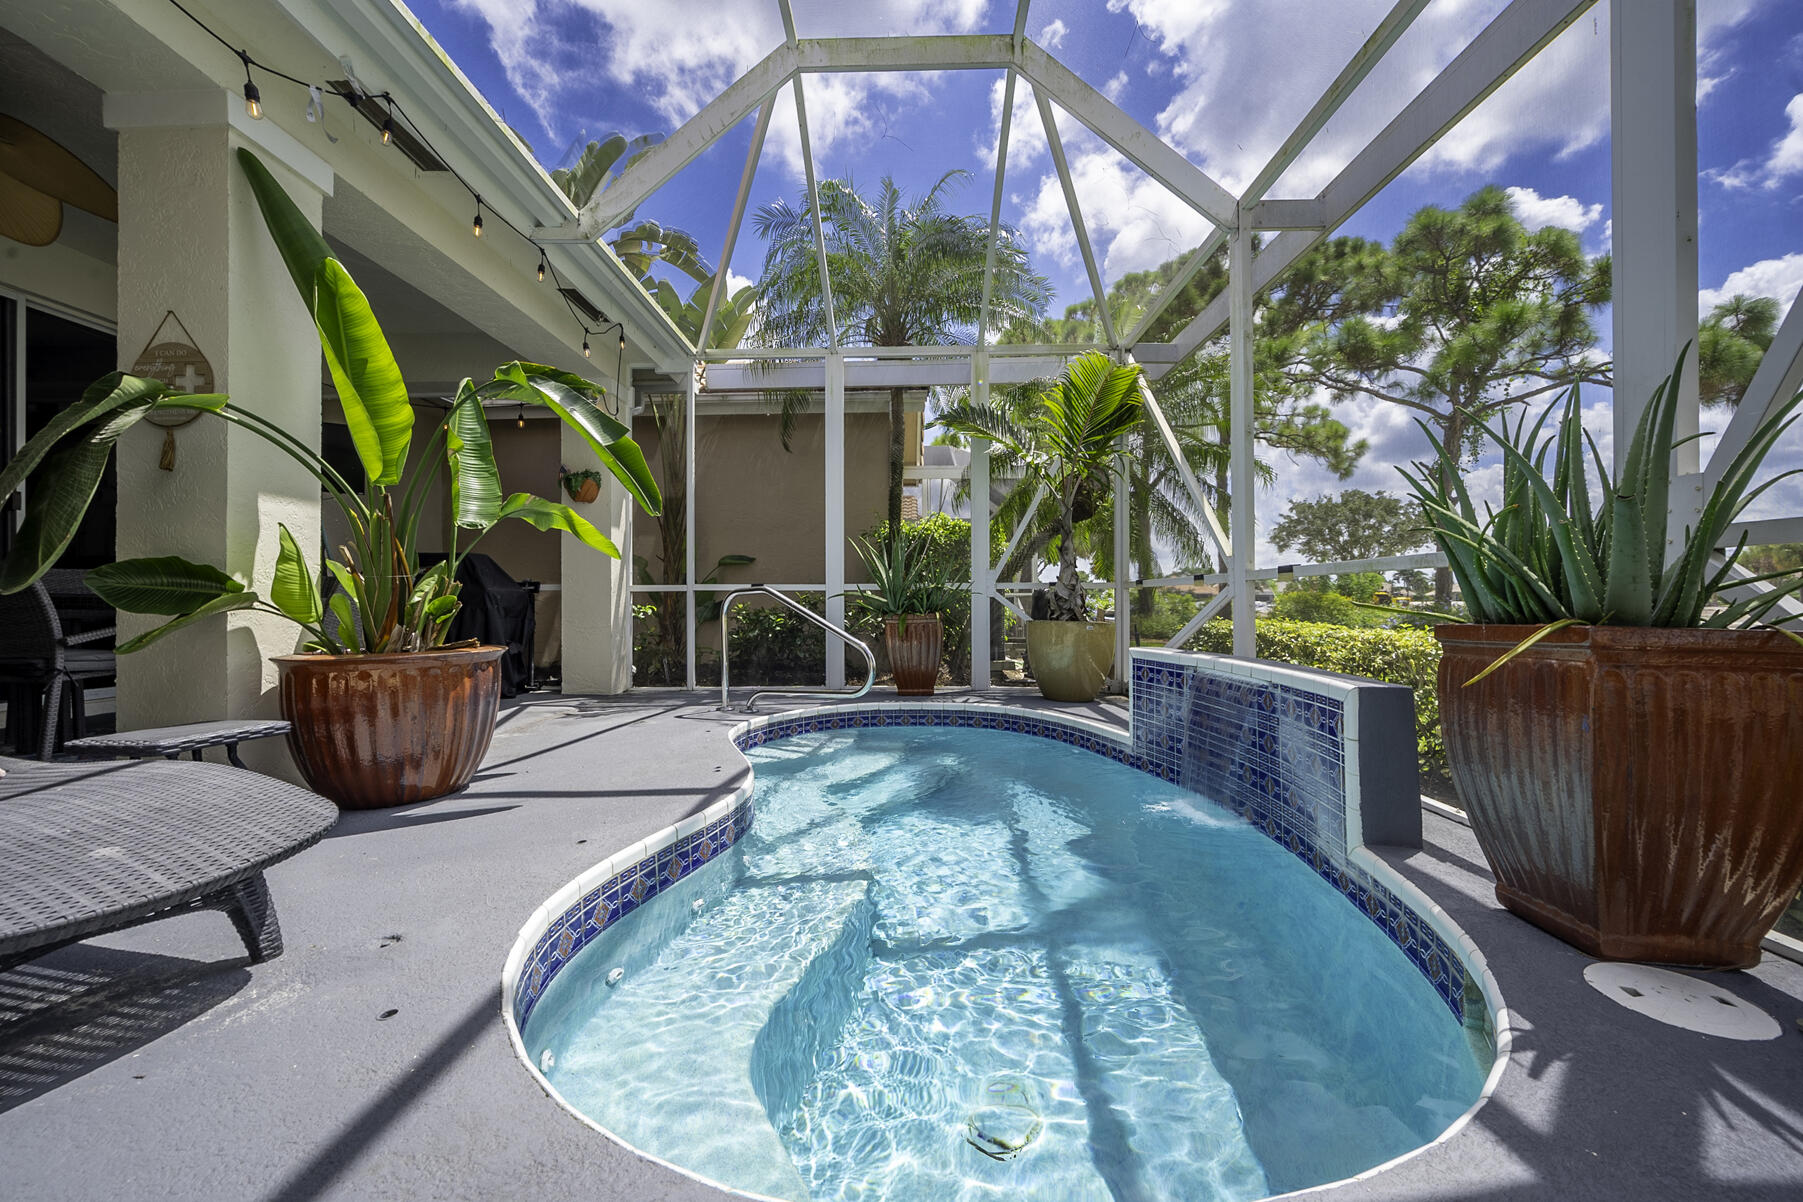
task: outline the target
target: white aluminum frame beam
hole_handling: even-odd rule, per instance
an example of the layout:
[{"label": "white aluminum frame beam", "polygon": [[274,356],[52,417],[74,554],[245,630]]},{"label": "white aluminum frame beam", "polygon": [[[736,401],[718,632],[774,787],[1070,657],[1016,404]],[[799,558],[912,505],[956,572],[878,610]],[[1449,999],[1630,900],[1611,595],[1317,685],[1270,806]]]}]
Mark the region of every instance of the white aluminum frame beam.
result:
[{"label": "white aluminum frame beam", "polygon": [[684,463],[685,483],[685,562],[684,581],[685,603],[685,686],[691,690],[697,689],[697,649],[698,631],[696,589],[697,573],[697,447],[698,425],[697,414],[698,392],[697,370],[691,369],[686,384],[683,422],[686,431]]},{"label": "white aluminum frame beam", "polygon": [[1018,66],[1011,34],[971,34],[967,35],[917,35],[800,39],[796,45],[795,70],[806,73],[867,72],[906,72],[948,70],[1003,69]]},{"label": "white aluminum frame beam", "polygon": [[[845,625],[846,552],[845,513],[845,361],[841,353],[827,355],[824,426],[825,576],[826,580],[825,618],[830,624],[843,629]],[[829,631],[826,638],[826,686],[830,689],[843,689],[845,685],[845,642]]]},{"label": "white aluminum frame beam", "polygon": [[[1290,231],[1275,237],[1253,261],[1253,291],[1261,290],[1401,173],[1445,133],[1589,8],[1597,0],[1514,0],[1320,192],[1324,224],[1319,231]],[[1178,361],[1218,335],[1230,317],[1226,290],[1206,307],[1171,344]]]},{"label": "white aluminum frame beam", "polygon": [[1158,295],[1144,313],[1127,339],[1135,358],[1143,362],[1150,361],[1146,353],[1150,347],[1142,341],[1146,333],[1206,265],[1227,236],[1227,232],[1217,227],[1191,254],[1177,274]]},{"label": "white aluminum frame beam", "polygon": [[1052,160],[1064,194],[1075,235],[1091,286],[1097,310],[1098,321],[1105,336],[1106,345],[1112,348],[1119,346],[1107,302],[1106,291],[1095,258],[1069,169],[1062,141],[1051,105],[1045,94],[1036,85],[1033,89],[1035,100],[1044,128]]},{"label": "white aluminum frame beam", "polygon": [[1254,232],[1244,225],[1231,237],[1227,293],[1230,304],[1230,512],[1232,551],[1229,556],[1230,590],[1232,595],[1233,653],[1236,657],[1256,658],[1255,615],[1250,577],[1256,535],[1253,442],[1253,304],[1252,265]]},{"label": "white aluminum frame beam", "polygon": [[[1233,540],[1223,528],[1200,483],[1183,452],[1174,431],[1150,387],[1142,367],[1139,383],[1143,408],[1150,416],[1167,450],[1192,501],[1203,516],[1206,532],[1214,542],[1224,562],[1229,561],[1232,555]],[[1127,361],[1134,362],[1130,354]]]},{"label": "white aluminum frame beam", "polygon": [[1265,166],[1254,178],[1240,197],[1240,205],[1256,205],[1350,97],[1427,5],[1428,0],[1398,0]]},{"label": "white aluminum frame beam", "polygon": [[1164,644],[1167,649],[1180,649],[1206,623],[1217,615],[1233,599],[1233,593],[1229,590],[1223,589],[1212,598],[1182,627]]},{"label": "white aluminum frame beam", "polygon": [[1129,595],[1131,488],[1125,435],[1119,443],[1121,450],[1114,465],[1112,550],[1113,554],[1114,635],[1115,643],[1113,679],[1117,682],[1125,681],[1128,674],[1131,644],[1131,599]]},{"label": "white aluminum frame beam", "polygon": [[594,242],[756,108],[772,98],[795,74],[797,51],[785,43],[725,89],[672,134],[649,150],[610,185],[583,205],[574,222],[564,226],[537,229],[534,236],[543,242]]},{"label": "white aluminum frame beam", "polygon": [[1792,300],[1790,308],[1702,473],[1705,491],[1713,489],[1725,473],[1730,463],[1751,440],[1754,430],[1781,403],[1790,399],[1803,385],[1803,292]]},{"label": "white aluminum frame beam", "polygon": [[[716,273],[696,342],[698,350],[707,352],[713,323],[730,273],[729,266],[733,255],[774,108],[774,96],[765,101],[760,109],[726,233],[723,249],[717,262]],[[784,0],[783,10],[788,13],[788,3]]]},{"label": "white aluminum frame beam", "polygon": [[[970,382],[969,361],[963,359],[924,363],[885,361],[862,361],[851,357],[863,348],[847,348],[846,385],[852,390],[900,387],[909,389],[964,385]],[[782,389],[820,390],[826,386],[823,361],[759,366],[763,361],[724,363],[715,361],[709,368],[709,391],[721,393],[766,391]],[[1055,375],[1065,366],[1062,358],[1004,358],[992,363],[990,383],[1016,384]]]},{"label": "white aluminum frame beam", "polygon": [[[973,688],[987,688],[991,683],[991,643],[989,598],[994,592],[989,556],[993,511],[990,489],[990,445],[987,439],[973,437],[971,441],[970,484],[969,590],[970,680]],[[973,399],[979,406],[989,402],[988,355],[980,351],[972,357],[971,384]],[[1019,21],[1024,21],[1028,0],[1021,0]]]},{"label": "white aluminum frame beam", "polygon": [[827,323],[830,349],[838,349],[839,340],[820,206],[818,185],[808,129],[802,78],[798,75],[791,80],[798,120],[801,151],[813,222],[823,304]]},{"label": "white aluminum frame beam", "polygon": [[1231,227],[1237,224],[1237,198],[1173,147],[1137,122],[1114,103],[1032,41],[1022,42],[1018,67],[1033,85],[1036,97],[1050,97],[1097,136],[1217,226]]},{"label": "white aluminum frame beam", "polygon": [[[987,344],[992,300],[992,288],[1002,205],[1005,192],[1005,170],[1011,135],[1011,120],[1019,73],[1011,69],[1006,73],[1002,108],[999,123],[992,205],[986,247],[985,270],[975,343],[980,347]],[[1017,15],[1017,37],[1021,24],[1025,22],[1028,0],[1022,0]]]},{"label": "white aluminum frame beam", "polygon": [[[1610,0],[1613,299],[1613,405],[1615,470],[1620,472],[1642,413],[1684,346],[1692,346],[1680,382],[1674,437],[1688,439],[1699,430],[1697,357],[1698,217],[1696,101],[1696,0]],[[1693,438],[1673,452],[1673,472],[1680,477],[1699,471],[1699,446]],[[1673,491],[1674,514],[1694,522],[1689,499],[1701,493],[1688,488]]]}]

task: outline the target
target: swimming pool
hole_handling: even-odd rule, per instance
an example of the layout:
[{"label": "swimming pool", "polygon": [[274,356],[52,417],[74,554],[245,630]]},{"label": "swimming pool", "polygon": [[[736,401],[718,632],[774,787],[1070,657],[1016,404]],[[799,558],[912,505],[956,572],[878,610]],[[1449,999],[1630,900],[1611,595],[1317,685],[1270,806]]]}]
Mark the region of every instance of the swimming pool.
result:
[{"label": "swimming pool", "polygon": [[693,1174],[754,1195],[787,1198],[1254,1198],[1354,1175],[1434,1140],[1479,1098],[1494,1051],[1387,932],[1302,859],[1240,816],[1099,751],[1108,736],[896,725],[838,724],[834,729],[791,729],[746,751],[756,769],[755,823],[742,805],[704,816],[660,853],[633,861],[655,869],[591,882],[584,895],[606,934],[575,948],[569,923],[536,939],[567,965],[535,990],[523,974],[522,1052],[564,1103],[625,1143]]}]

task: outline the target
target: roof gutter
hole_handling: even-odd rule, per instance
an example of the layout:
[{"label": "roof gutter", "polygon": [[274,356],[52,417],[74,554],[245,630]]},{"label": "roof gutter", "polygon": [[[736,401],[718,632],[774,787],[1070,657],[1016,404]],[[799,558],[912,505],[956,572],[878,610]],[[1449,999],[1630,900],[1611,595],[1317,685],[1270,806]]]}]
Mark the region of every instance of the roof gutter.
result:
[{"label": "roof gutter", "polygon": [[[400,0],[276,0],[280,7],[331,55],[347,57],[369,87],[392,91],[440,150],[480,194],[484,206],[504,215],[525,229],[574,223],[578,212],[533,155]],[[598,242],[545,246],[546,253],[567,283],[583,292],[625,326],[628,340],[661,369],[686,372],[696,353],[686,337],[608,247]]]}]

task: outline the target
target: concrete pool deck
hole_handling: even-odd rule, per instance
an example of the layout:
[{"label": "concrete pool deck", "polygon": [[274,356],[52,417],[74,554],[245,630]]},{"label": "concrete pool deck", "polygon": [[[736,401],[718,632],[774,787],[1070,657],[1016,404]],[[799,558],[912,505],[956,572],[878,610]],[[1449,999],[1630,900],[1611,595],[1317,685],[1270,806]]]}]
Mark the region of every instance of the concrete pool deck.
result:
[{"label": "concrete pool deck", "polygon": [[[345,815],[324,842],[268,873],[288,947],[276,961],[249,966],[230,924],[219,914],[188,915],[70,947],[0,975],[0,1199],[48,1199],[571,1198],[722,1199],[728,1196],[626,1152],[564,1113],[515,1060],[500,1017],[499,970],[521,925],[550,894],[606,855],[713,803],[741,782],[744,765],[725,732],[743,718],[713,711],[714,696],[643,691],[618,699],[530,697],[508,707],[484,767],[468,791],[434,803]],[[1777,1018],[1783,1032],[1773,1041],[1740,1043],[1669,1028],[1610,1003],[1581,979],[1589,959],[1500,910],[1470,831],[1429,814],[1425,849],[1384,856],[1450,914],[1485,952],[1516,1022],[1514,1061],[1495,1095],[1458,1135],[1373,1178],[1320,1195],[1346,1199],[1796,1199],[1803,1191],[1803,967],[1771,956],[1750,973],[1702,974]],[[1125,725],[1125,712],[1110,706],[1055,708]],[[949,696],[1043,706],[1007,694]]]}]

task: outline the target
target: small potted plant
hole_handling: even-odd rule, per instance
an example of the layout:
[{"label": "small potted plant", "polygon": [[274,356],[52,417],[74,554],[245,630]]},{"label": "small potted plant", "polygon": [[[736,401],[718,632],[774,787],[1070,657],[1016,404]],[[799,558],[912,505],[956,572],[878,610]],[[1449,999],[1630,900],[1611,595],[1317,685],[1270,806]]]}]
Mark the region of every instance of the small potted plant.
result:
[{"label": "small potted plant", "polygon": [[[1480,518],[1462,478],[1463,449],[1434,442],[1438,463],[1404,471],[1460,586],[1473,622],[1436,626],[1442,649],[1437,689],[1450,768],[1506,907],[1596,957],[1730,968],[1757,963],[1761,939],[1803,883],[1803,640],[1784,629],[1779,602],[1803,589],[1803,572],[1772,573],[1754,590],[1733,571],[1746,540],[1717,555],[1728,527],[1762,487],[1751,486],[1762,459],[1790,423],[1803,392],[1775,409],[1731,461],[1694,521],[1674,530],[1667,516],[1681,359],[1643,413],[1617,478],[1609,478],[1582,428],[1577,388],[1530,426],[1478,429],[1504,456],[1502,507]],[[1592,505],[1588,466],[1594,460],[1601,479],[1600,504]]]},{"label": "small potted plant", "polygon": [[1058,379],[1030,384],[1018,412],[963,401],[942,414],[938,424],[958,433],[990,440],[999,466],[1016,466],[1041,486],[1057,508],[1058,578],[1047,591],[1048,619],[1028,622],[1026,647],[1034,676],[1045,698],[1062,701],[1094,701],[1112,671],[1114,656],[1113,621],[1090,621],[1086,594],[1079,575],[1075,529],[1079,503],[1088,499],[1119,453],[1119,440],[1136,426],[1142,414],[1138,365],[1115,365],[1102,352],[1090,351],[1073,360]]},{"label": "small potted plant", "polygon": [[591,469],[572,470],[560,468],[560,483],[572,501],[583,504],[590,504],[598,499],[603,480],[600,473]]},{"label": "small potted plant", "polygon": [[871,579],[872,587],[852,593],[851,602],[860,613],[883,621],[887,651],[898,694],[906,696],[931,696],[935,690],[943,644],[942,612],[956,604],[967,587],[949,580],[943,567],[934,567],[929,561],[926,542],[913,542],[905,536],[890,538],[880,547],[860,538],[853,543]]},{"label": "small potted plant", "polygon": [[[620,552],[597,528],[567,506],[520,492],[503,498],[483,402],[548,407],[581,435],[602,463],[651,514],[661,507],[657,486],[629,430],[599,407],[600,388],[579,376],[535,363],[509,362],[481,387],[466,378],[411,471],[406,471],[415,418],[408,390],[366,298],[317,232],[252,153],[237,153],[280,253],[319,330],[321,346],[370,486],[355,489],[304,440],[223,395],[187,395],[158,382],[115,372],[101,378],[32,438],[0,474],[0,500],[26,485],[28,501],[15,552],[0,571],[0,593],[28,588],[61,556],[86,512],[119,435],[154,411],[185,410],[216,418],[265,440],[307,471],[344,516],[350,539],[323,563],[335,589],[327,597],[299,542],[282,526],[268,589],[255,590],[216,567],[171,556],[124,560],[91,570],[85,579],[96,594],[118,610],[168,619],[117,647],[125,655],[189,624],[234,611],[255,610],[289,618],[303,630],[302,654],[278,656],[282,712],[293,725],[288,745],[310,787],[350,808],[389,806],[436,797],[466,785],[490,743],[498,713],[500,647],[445,643],[460,603],[456,567],[473,545],[505,518],[566,532],[616,559]],[[445,473],[453,521],[447,559],[421,572],[414,555],[419,518],[438,474]]]}]

